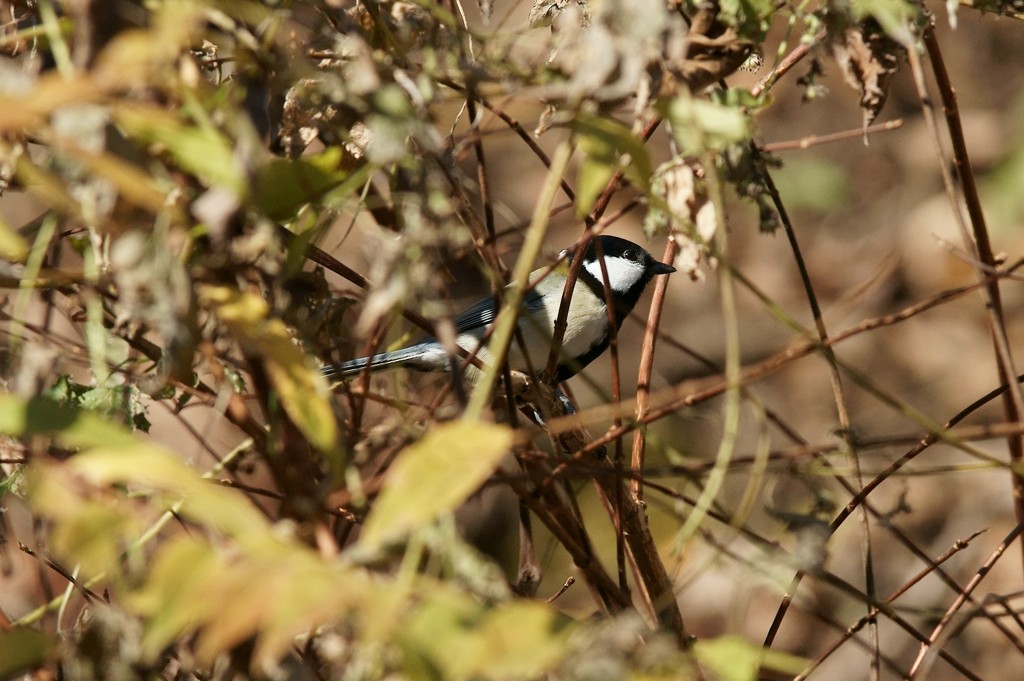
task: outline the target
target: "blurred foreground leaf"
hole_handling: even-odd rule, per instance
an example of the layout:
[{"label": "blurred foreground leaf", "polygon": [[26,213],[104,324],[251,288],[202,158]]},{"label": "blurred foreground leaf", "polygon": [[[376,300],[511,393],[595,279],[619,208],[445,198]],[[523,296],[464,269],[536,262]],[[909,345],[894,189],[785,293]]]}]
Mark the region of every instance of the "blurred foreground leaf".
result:
[{"label": "blurred foreground leaf", "polygon": [[416,443],[403,452],[388,473],[384,488],[374,505],[361,538],[363,544],[372,547],[395,539],[431,523],[443,514],[453,510],[468,498],[494,471],[512,443],[512,433],[507,427],[477,422],[456,422],[437,426]]},{"label": "blurred foreground leaf", "polygon": [[705,100],[695,99],[687,94],[675,98],[666,106],[665,114],[672,124],[672,132],[684,155],[698,155],[706,151],[721,150],[731,145],[743,142],[749,139],[751,133],[749,119],[739,106],[729,106]]},{"label": "blurred foreground leaf", "polygon": [[57,381],[46,393],[49,397],[65,403],[98,413],[109,418],[115,418],[131,429],[148,432],[151,424],[146,416],[146,411],[141,399],[141,392],[133,385],[117,385],[109,387],[99,387],[83,385],[73,381],[69,375],[65,374],[59,377]]},{"label": "blurred foreground leaf", "polygon": [[642,141],[625,124],[610,118],[580,114],[574,123],[574,130],[577,143],[586,156],[579,170],[577,186],[577,211],[581,216],[589,213],[598,197],[617,170],[622,170],[626,178],[639,190],[646,193],[653,171],[648,152]]},{"label": "blurred foreground leaf", "polygon": [[197,176],[208,186],[226,188],[239,197],[247,196],[248,186],[241,160],[237,157],[231,141],[219,131],[210,125],[193,124],[182,120],[176,115],[159,108],[136,106],[120,106],[115,112],[116,120],[129,136],[158,146],[166,151],[182,169]]},{"label": "blurred foreground leaf", "polygon": [[330,459],[336,470],[341,469],[337,424],[328,399],[329,390],[327,382],[295,343],[282,320],[268,318],[269,309],[265,301],[254,295],[240,292],[224,286],[204,286],[200,292],[200,299],[205,307],[210,308],[247,352],[257,355],[264,361],[267,374],[287,414],[307,439]]},{"label": "blurred foreground leaf", "polygon": [[365,572],[323,560],[318,554],[285,533],[265,532],[246,536],[229,550],[183,536],[167,543],[155,557],[149,581],[130,598],[131,607],[148,619],[143,644],[147,657],[156,658],[165,647],[183,634],[198,634],[196,654],[204,664],[211,664],[216,656],[255,635],[254,663],[267,671],[287,652],[295,637],[358,608],[368,607],[377,590]]},{"label": "blurred foreground leaf", "polygon": [[131,446],[138,441],[120,427],[96,414],[67,406],[46,398],[37,398],[26,400],[10,394],[0,393],[0,433],[14,437],[24,437],[34,435],[52,435],[63,448],[75,449],[106,445],[112,447]]},{"label": "blurred foreground leaf", "polygon": [[825,214],[839,209],[851,202],[851,179],[840,164],[824,155],[817,156],[809,154],[787,159],[785,166],[774,173],[774,180],[780,194],[787,197],[787,209],[792,210],[803,209]]},{"label": "blurred foreground leaf", "polygon": [[22,261],[27,257],[29,250],[28,243],[15,231],[0,216],[0,257],[12,261]]},{"label": "blurred foreground leaf", "polygon": [[346,158],[344,150],[340,147],[334,147],[317,154],[312,154],[296,159],[272,159],[255,173],[253,201],[258,209],[273,220],[286,221],[292,219],[299,208],[320,198],[327,193],[346,183],[357,185],[364,183],[369,174],[369,166],[363,165],[353,171],[344,165]]},{"label": "blurred foreground leaf", "polygon": [[53,523],[52,546],[61,559],[80,565],[87,575],[120,568],[124,550],[141,536],[143,515],[138,504],[148,499],[156,512],[174,506],[176,515],[218,539],[216,544],[200,532],[168,540],[143,567],[139,588],[128,599],[129,606],[147,618],[144,646],[153,660],[182,633],[199,632],[198,651],[206,663],[243,639],[257,636],[256,656],[267,666],[281,657],[295,636],[341,615],[374,592],[364,573],[326,560],[289,533],[273,527],[243,493],[209,482],[174,455],[93,414],[42,399],[27,401],[10,395],[0,395],[0,432],[11,436],[50,435],[66,446],[85,448],[66,462],[37,461],[32,464],[26,488],[33,511]]},{"label": "blurred foreground leaf", "polygon": [[917,5],[907,0],[857,0],[850,4],[851,13],[856,20],[862,21],[868,17],[873,17],[885,31],[887,35],[895,40],[908,49],[913,49],[915,39],[911,28],[921,13]]},{"label": "blurred foreground leaf", "polygon": [[769,669],[790,676],[797,674],[807,666],[807,661],[795,655],[762,647],[737,636],[724,636],[717,638],[698,641],[693,648],[699,662],[714,673],[714,677],[722,681],[757,681],[761,669]]},{"label": "blurred foreground leaf", "polygon": [[57,641],[53,637],[33,629],[21,627],[17,627],[9,630],[0,632],[0,679],[7,679],[14,678],[44,664],[57,649]]},{"label": "blurred foreground leaf", "polygon": [[537,677],[550,668],[565,654],[566,641],[572,629],[554,609],[537,602],[520,601],[501,605],[492,609],[484,608],[470,596],[448,589],[438,589],[419,608],[399,635],[406,653],[410,676],[416,677],[426,673],[422,665],[442,670],[442,678],[458,681],[479,678],[513,679]]}]

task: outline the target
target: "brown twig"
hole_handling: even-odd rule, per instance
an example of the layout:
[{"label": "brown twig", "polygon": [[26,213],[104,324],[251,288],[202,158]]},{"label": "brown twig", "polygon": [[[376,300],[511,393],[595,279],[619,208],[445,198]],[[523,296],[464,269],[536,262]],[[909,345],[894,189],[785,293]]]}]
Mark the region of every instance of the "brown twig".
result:
[{"label": "brown twig", "polygon": [[[600,241],[595,241],[595,248],[601,273],[608,325],[612,397],[613,401],[620,402],[622,398],[621,391],[621,380],[618,349],[618,330],[621,320],[617,319],[613,292],[610,283],[602,246]],[[629,595],[629,588],[626,567],[626,551],[620,510],[623,506],[622,494],[623,486],[617,485],[615,492],[614,504],[608,509],[612,517],[616,538],[616,560],[620,588],[624,594]],[[622,439],[615,439],[615,451],[612,461],[618,476],[622,476],[623,462]],[[621,418],[616,417],[613,421],[613,427],[621,426]]]},{"label": "brown twig", "polygon": [[[871,606],[867,614],[861,617],[858,621],[846,628],[842,636],[831,643],[826,649],[816,656],[809,666],[794,677],[792,681],[804,681],[843,645],[848,641],[854,639],[856,633],[862,629],[869,622],[874,621],[881,612],[877,606]],[[901,595],[934,571],[938,567],[969,546],[971,541],[985,531],[981,530],[964,539],[958,539],[950,549],[937,558],[885,599],[884,603],[891,604]],[[878,649],[874,647],[873,652]]]},{"label": "brown twig", "polygon": [[[793,254],[808,303],[811,310],[818,338],[822,345],[822,354],[828,364],[829,374],[840,431],[846,445],[845,449],[854,472],[854,481],[858,489],[864,485],[840,370],[833,348],[825,343],[829,335],[815,291],[792,223],[771,174],[753,143],[751,149],[753,157],[760,161],[765,185],[778,213]],[[876,597],[870,525],[867,511],[863,510],[861,517],[861,545],[863,556],[866,594],[869,601],[873,601]],[[871,678],[876,681],[880,674],[880,644],[877,624],[872,620],[868,625],[874,652],[871,661]],[[856,490],[844,481],[843,485],[852,493]]]},{"label": "brown twig", "polygon": [[809,135],[796,140],[791,140],[764,144],[757,148],[762,152],[771,153],[785,151],[806,149],[814,146],[863,137],[870,134],[896,130],[902,127],[903,123],[902,118],[881,123],[833,133],[817,135]]},{"label": "brown twig", "polygon": [[770,72],[751,88],[751,94],[756,97],[769,89],[784,75],[809,54],[814,47],[825,39],[827,31],[823,28],[815,37],[812,43],[802,43],[795,48]]},{"label": "brown twig", "polygon": [[106,602],[101,597],[76,579],[70,572],[58,563],[47,557],[40,556],[32,549],[23,543],[19,542],[18,547],[24,553],[38,560],[42,564],[54,571],[78,590],[88,603],[93,604]]},{"label": "brown twig", "polygon": [[[981,203],[970,162],[958,110],[956,94],[948,75],[932,22],[924,30],[923,38],[942,101],[946,123],[953,149],[953,160],[971,224],[973,240],[964,233],[964,246],[972,246],[980,262],[994,270],[998,264],[992,249]],[[998,280],[989,280],[983,289],[993,342],[995,347],[999,382],[1011,384],[1004,396],[1003,406],[1007,421],[1018,421],[1024,413],[1024,395],[1018,384],[1009,382],[1009,377],[1018,375],[1006,330],[1005,317]],[[1015,512],[1018,524],[1024,523],[1024,473],[1019,469],[1024,462],[1024,437],[1010,437],[1007,441],[1011,459],[1015,465],[1011,475],[1012,490]],[[952,187],[947,185],[955,211],[959,217],[959,205]],[[926,112],[931,111],[926,101],[926,95],[922,92],[922,105]],[[922,91],[924,85],[915,68],[915,80]],[[985,272],[981,269],[977,272],[979,280],[985,279]],[[949,172],[944,161],[942,165],[944,178]],[[915,54],[911,52],[912,62],[920,66]],[[1024,559],[1024,540],[1020,548]],[[941,145],[938,146],[941,161]]]},{"label": "brown twig", "polygon": [[[832,346],[866,332],[904,322],[927,311],[977,290],[984,284],[979,282],[944,291],[900,311],[867,320],[831,336],[823,343],[807,340],[802,340],[747,368],[744,373],[743,384],[747,385],[764,378],[797,359],[813,354],[821,344]],[[726,388],[725,384],[716,378],[704,382],[705,387],[694,389],[692,383],[685,383],[651,394],[652,409],[642,422],[625,423],[619,428],[613,428],[587,445],[584,449],[573,454],[573,460],[589,455],[600,447],[643,424],[654,422],[672,414],[680,409],[702,403],[721,394]],[[631,414],[636,405],[629,403],[601,405],[571,416],[555,419],[548,423],[549,430],[556,433],[602,419],[610,419],[616,414]],[[1019,261],[1008,269],[992,276],[1005,277],[1023,265],[1024,261]]]},{"label": "brown twig", "polygon": [[[972,593],[989,573],[996,562],[1000,559],[1007,549],[1024,531],[1024,525],[1018,523],[993,550],[983,564],[979,567],[974,576],[946,611],[927,639],[923,641],[917,657],[904,681],[911,681],[924,671],[926,659],[930,651],[935,650],[937,644],[954,616],[965,603],[969,601]],[[942,648],[938,648],[939,655],[945,652]]]},{"label": "brown twig", "polygon": [[[668,287],[668,277],[660,277],[656,281],[641,351],[636,397],[636,420],[641,423],[647,415],[650,407],[650,392],[651,378],[653,371],[654,353],[660,325],[661,316]],[[643,429],[636,429],[634,433],[631,456],[631,467],[634,477],[630,487],[631,494],[639,501],[643,501],[643,487],[642,476],[644,468],[646,441]],[[668,239],[662,257],[662,262],[672,263],[678,251],[676,239]]]},{"label": "brown twig", "polygon": [[552,603],[564,593],[573,585],[575,584],[575,577],[569,576],[565,581],[559,590],[554,594],[545,600],[548,603]]}]

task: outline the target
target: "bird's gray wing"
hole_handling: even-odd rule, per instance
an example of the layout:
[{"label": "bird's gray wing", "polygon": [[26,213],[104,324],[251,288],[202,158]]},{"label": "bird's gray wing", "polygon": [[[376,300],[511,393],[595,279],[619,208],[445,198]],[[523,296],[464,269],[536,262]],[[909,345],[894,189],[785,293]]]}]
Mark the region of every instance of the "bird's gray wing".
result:
[{"label": "bird's gray wing", "polygon": [[[481,329],[492,323],[496,315],[495,305],[493,297],[488,297],[472,305],[457,316],[453,321],[456,334],[460,334]],[[543,296],[532,289],[524,295],[524,313],[534,313],[544,309]]]},{"label": "bird's gray wing", "polygon": [[493,322],[495,316],[494,301],[492,297],[487,297],[472,305],[460,313],[453,321],[456,333],[459,334],[482,328]]}]

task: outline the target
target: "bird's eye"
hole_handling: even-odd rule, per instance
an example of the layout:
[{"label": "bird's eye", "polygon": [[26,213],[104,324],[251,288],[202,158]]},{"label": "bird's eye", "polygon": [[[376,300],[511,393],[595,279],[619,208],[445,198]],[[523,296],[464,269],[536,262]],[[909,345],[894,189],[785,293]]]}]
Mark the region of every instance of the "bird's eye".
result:
[{"label": "bird's eye", "polygon": [[626,249],[623,253],[623,257],[628,260],[635,261],[639,261],[640,259],[639,252],[634,249]]}]

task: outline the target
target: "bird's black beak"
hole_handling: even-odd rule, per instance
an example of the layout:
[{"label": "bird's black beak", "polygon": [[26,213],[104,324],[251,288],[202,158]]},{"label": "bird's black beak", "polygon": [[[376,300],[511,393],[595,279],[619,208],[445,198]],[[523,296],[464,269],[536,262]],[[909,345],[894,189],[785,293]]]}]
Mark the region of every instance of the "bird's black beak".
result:
[{"label": "bird's black beak", "polygon": [[654,275],[670,274],[676,271],[676,268],[670,265],[656,261],[651,264],[650,268]]}]

